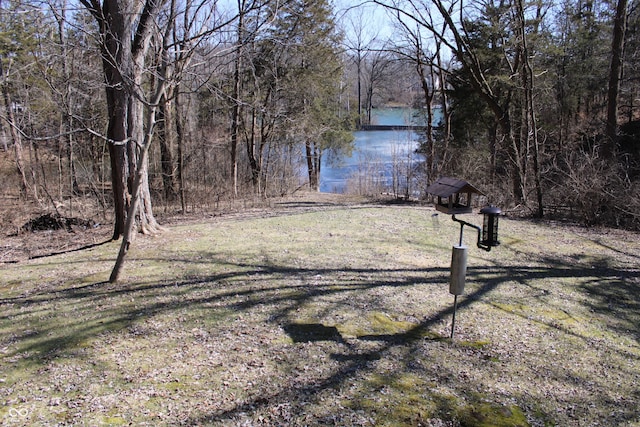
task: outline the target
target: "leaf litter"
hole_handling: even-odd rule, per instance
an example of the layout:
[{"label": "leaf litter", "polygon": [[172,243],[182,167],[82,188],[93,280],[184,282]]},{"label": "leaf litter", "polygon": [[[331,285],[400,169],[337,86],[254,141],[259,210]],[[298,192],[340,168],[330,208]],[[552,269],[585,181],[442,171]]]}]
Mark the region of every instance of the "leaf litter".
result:
[{"label": "leaf litter", "polygon": [[441,218],[436,227],[430,207],[419,205],[325,205],[315,210],[304,204],[305,210],[211,218],[205,222],[172,225],[166,234],[136,239],[121,284],[105,283],[118,246],[111,244],[5,265],[1,280],[0,352],[1,420],[10,425],[205,425],[228,426],[334,425],[347,426],[551,426],[638,425],[640,418],[637,407],[640,364],[639,240],[635,234],[505,219],[501,220],[502,245],[489,253],[470,248],[466,293],[460,297],[454,339],[449,339],[453,298],[448,292],[450,249],[457,239],[458,227]]}]

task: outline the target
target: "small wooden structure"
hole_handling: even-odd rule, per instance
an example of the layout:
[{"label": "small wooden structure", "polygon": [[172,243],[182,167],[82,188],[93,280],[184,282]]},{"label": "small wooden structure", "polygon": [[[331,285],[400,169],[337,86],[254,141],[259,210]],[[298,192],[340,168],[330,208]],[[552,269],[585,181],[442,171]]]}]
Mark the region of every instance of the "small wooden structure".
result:
[{"label": "small wooden structure", "polygon": [[484,195],[482,192],[466,181],[455,178],[447,177],[442,177],[426,188],[427,193],[431,194],[437,197],[436,209],[441,212],[448,214],[457,214],[472,213],[472,208],[471,203],[473,194]]}]

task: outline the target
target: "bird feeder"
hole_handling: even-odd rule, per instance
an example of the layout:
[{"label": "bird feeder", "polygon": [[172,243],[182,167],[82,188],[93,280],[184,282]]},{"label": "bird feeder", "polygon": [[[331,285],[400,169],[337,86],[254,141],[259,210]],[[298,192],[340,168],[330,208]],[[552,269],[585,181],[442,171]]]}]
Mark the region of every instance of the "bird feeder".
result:
[{"label": "bird feeder", "polygon": [[477,247],[487,251],[500,244],[498,237],[498,217],[502,210],[492,205],[482,208],[479,212],[484,215],[482,229],[478,226],[455,217],[458,214],[472,213],[472,197],[474,193],[480,196],[485,194],[466,181],[454,178],[442,177],[427,188],[427,192],[437,197],[436,210],[451,215],[453,220],[461,224],[459,240],[459,244],[452,249],[451,271],[449,292],[454,295],[454,305],[451,329],[451,338],[454,337],[455,322],[457,307],[457,297],[464,293],[467,266],[468,250],[463,244],[463,235],[464,225],[473,228],[478,232]]},{"label": "bird feeder", "polygon": [[498,239],[498,219],[502,209],[492,205],[490,205],[480,210],[480,213],[484,215],[481,244],[487,248],[498,246],[500,243]]},{"label": "bird feeder", "polygon": [[437,197],[437,202],[435,206],[436,210],[448,214],[463,214],[472,212],[472,198],[473,194],[484,195],[482,192],[466,181],[455,178],[447,177],[441,177],[426,189],[427,193],[431,194]]},{"label": "bird feeder", "polygon": [[478,231],[477,247],[490,252],[491,248],[499,245],[498,234],[498,218],[501,211],[498,207],[491,205],[480,210],[480,213],[484,215],[483,228],[477,226],[468,222],[456,218],[456,214],[464,214],[472,212],[472,196],[475,194],[479,196],[484,196],[485,194],[466,181],[460,179],[447,177],[441,177],[434,183],[427,187],[427,192],[437,197],[436,210],[447,214],[451,214],[453,220],[461,224],[459,246],[463,246],[463,228],[465,225],[473,228]]}]

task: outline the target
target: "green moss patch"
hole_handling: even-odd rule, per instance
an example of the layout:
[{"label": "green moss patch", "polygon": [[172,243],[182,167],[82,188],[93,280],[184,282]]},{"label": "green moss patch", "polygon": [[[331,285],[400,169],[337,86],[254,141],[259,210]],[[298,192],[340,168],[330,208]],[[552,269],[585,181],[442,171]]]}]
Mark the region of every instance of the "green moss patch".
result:
[{"label": "green moss patch", "polygon": [[516,406],[512,405],[507,406],[488,403],[477,403],[479,404],[468,405],[464,406],[456,411],[459,418],[460,425],[464,427],[528,427],[530,426],[525,415],[521,409]]},{"label": "green moss patch", "polygon": [[154,237],[138,236],[129,253],[120,284],[105,283],[119,247],[115,244],[4,265],[0,280],[0,385],[3,391],[2,423],[9,424],[11,414],[26,417],[16,424],[159,425],[301,425],[380,426],[459,425],[463,426],[596,425],[606,419],[612,426],[640,422],[640,413],[634,403],[640,371],[640,289],[638,261],[640,242],[636,235],[613,239],[601,231],[567,228],[501,218],[502,245],[489,253],[470,247],[466,294],[459,299],[455,339],[450,339],[453,300],[448,292],[451,246],[460,226],[442,218],[436,228],[431,207],[412,205],[325,206],[325,207],[321,210],[267,212],[211,218],[196,225],[181,225]]}]

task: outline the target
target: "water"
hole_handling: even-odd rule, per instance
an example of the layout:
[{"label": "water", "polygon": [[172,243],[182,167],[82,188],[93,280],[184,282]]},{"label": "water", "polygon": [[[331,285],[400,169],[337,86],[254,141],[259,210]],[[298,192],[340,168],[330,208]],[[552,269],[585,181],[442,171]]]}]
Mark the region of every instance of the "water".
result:
[{"label": "water", "polygon": [[[347,191],[347,181],[356,177],[371,179],[381,183],[391,191],[393,166],[406,161],[410,157],[414,162],[419,160],[414,152],[418,145],[418,135],[413,131],[355,131],[354,136],[354,148],[351,157],[331,161],[326,155],[322,158],[320,192],[343,193]],[[411,110],[396,108],[375,110],[372,119],[372,124],[385,125],[412,125]]]}]

